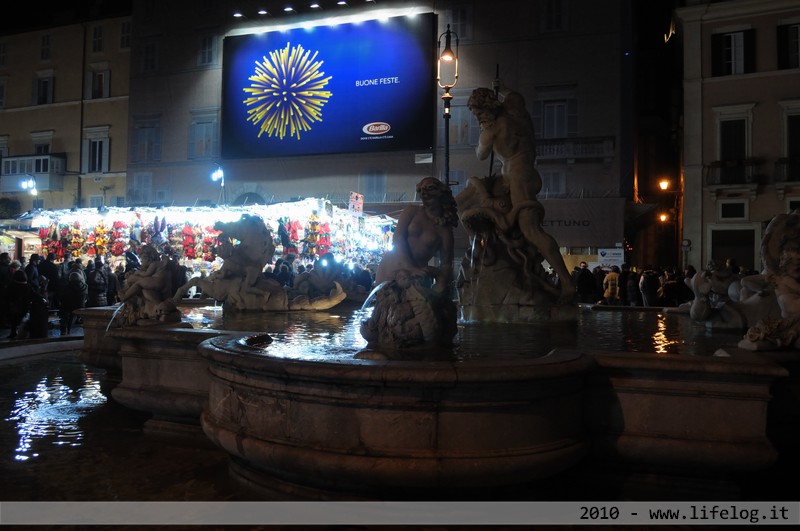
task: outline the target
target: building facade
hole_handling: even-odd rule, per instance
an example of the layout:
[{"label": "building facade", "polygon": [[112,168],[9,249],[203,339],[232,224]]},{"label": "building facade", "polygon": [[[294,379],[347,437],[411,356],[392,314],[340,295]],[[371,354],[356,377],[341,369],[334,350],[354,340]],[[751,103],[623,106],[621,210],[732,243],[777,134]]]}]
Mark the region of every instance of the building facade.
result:
[{"label": "building facade", "polygon": [[5,197],[18,201],[21,210],[104,206],[123,202],[127,172],[129,67],[131,40],[131,19],[127,16],[50,27],[0,36],[0,192]]},{"label": "building facade", "polygon": [[[443,178],[446,164],[455,194],[462,190],[470,177],[500,172],[500,163],[478,160],[474,152],[480,128],[466,104],[474,88],[491,86],[496,76],[523,95],[536,127],[538,169],[544,183],[539,197],[546,207],[545,229],[557,239],[568,262],[587,256],[601,262],[601,249],[623,250],[651,220],[643,216],[639,187],[664,172],[648,153],[657,140],[650,139],[645,156],[639,155],[641,127],[637,115],[638,92],[654,84],[636,82],[638,13],[635,2],[611,0],[461,1],[400,0],[352,1],[343,6],[332,0],[286,10],[282,2],[172,1],[133,0],[131,16],[4,36],[5,63],[0,65],[0,82],[5,89],[0,119],[0,148],[3,160],[2,193],[22,199],[22,209],[126,205],[201,205],[281,202],[303,197],[320,197],[345,206],[352,191],[364,196],[366,212],[398,214],[404,203],[416,200],[415,186],[424,176]],[[450,120],[443,120],[441,94],[431,71],[431,110],[428,126],[435,131],[431,145],[418,150],[252,158],[223,157],[224,136],[223,87],[226,42],[236,36],[286,31],[298,27],[349,23],[356,19],[408,16],[433,12],[436,21],[429,52],[435,59],[437,38],[450,27],[459,58],[459,82],[453,87]],[[46,35],[71,43],[49,59],[41,59]],[[46,96],[49,76],[59,81],[50,85],[52,97],[30,102],[30,82],[38,79]],[[35,174],[38,190],[49,190],[33,199],[20,184],[27,173]],[[54,159],[47,173],[26,170],[41,152]],[[654,249],[652,243],[637,246],[636,264],[645,264]],[[211,175],[223,169],[224,180],[212,180]],[[445,149],[445,125],[448,129],[449,149]],[[99,34],[106,46],[96,49]]]},{"label": "building facade", "polygon": [[760,246],[765,227],[776,214],[791,212],[800,206],[800,3],[790,0],[728,0],[719,2],[686,2],[687,6],[677,10],[684,51],[684,122],[683,131],[684,227],[683,236],[689,261],[704,267],[711,260],[723,263],[729,257],[749,269],[761,270]]}]

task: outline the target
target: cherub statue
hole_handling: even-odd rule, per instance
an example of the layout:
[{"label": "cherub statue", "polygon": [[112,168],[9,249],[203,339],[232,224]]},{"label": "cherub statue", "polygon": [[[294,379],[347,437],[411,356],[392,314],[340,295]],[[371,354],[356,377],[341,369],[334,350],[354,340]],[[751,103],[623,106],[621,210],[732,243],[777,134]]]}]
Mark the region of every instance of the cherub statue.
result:
[{"label": "cherub statue", "polygon": [[800,349],[800,211],[795,210],[789,214],[780,214],[774,217],[766,228],[761,247],[762,260],[766,281],[772,286],[780,313],[779,317],[766,315],[747,331],[739,346],[753,350],[790,349]]},{"label": "cherub statue", "polygon": [[124,325],[138,324],[142,325],[157,322],[174,322],[180,320],[180,313],[173,305],[170,312],[163,305],[164,301],[171,300],[172,290],[172,285],[169,256],[160,254],[157,249],[149,244],[142,246],[140,254],[141,265],[140,269],[130,271],[125,278],[124,284],[118,295],[123,304],[121,310]]}]

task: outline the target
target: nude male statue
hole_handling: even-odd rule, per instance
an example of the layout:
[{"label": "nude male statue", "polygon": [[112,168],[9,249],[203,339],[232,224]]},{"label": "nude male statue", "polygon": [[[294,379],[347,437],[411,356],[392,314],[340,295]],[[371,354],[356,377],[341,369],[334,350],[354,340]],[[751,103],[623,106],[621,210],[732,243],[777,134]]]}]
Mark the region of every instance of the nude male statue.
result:
[{"label": "nude male statue", "polygon": [[467,105],[479,121],[481,131],[476,153],[479,160],[485,160],[493,152],[502,165],[502,182],[510,197],[512,210],[508,214],[508,226],[514,226],[514,216],[525,239],[536,247],[557,273],[561,283],[561,298],[571,298],[575,289],[570,273],[567,269],[555,240],[541,228],[545,209],[536,198],[542,186],[542,180],[535,167],[536,155],[534,127],[522,95],[504,86],[499,79],[494,82],[498,92],[486,88],[474,89]]}]

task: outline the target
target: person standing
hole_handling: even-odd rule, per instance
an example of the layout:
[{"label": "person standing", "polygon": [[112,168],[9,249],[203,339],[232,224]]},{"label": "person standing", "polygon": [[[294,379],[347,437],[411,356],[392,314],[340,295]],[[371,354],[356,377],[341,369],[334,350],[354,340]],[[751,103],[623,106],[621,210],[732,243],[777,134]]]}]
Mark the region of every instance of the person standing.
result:
[{"label": "person standing", "polygon": [[575,279],[576,289],[578,296],[579,303],[592,303],[597,301],[594,299],[595,279],[591,272],[588,268],[588,264],[584,261],[581,261],[579,270],[576,275]]},{"label": "person standing", "polygon": [[39,290],[39,281],[40,273],[39,271],[40,255],[35,253],[32,254],[28,263],[24,268],[28,284],[33,291],[38,292]]},{"label": "person standing", "polygon": [[0,256],[0,327],[4,328],[8,326],[8,314],[9,308],[7,292],[9,284],[11,283],[13,273],[10,268],[11,258],[7,252],[3,252]]},{"label": "person standing", "polygon": [[630,269],[627,279],[628,305],[633,306],[643,306],[643,303],[639,286],[640,280],[640,275],[635,267]]},{"label": "person standing", "polygon": [[88,296],[87,307],[98,307],[107,306],[107,292],[108,284],[103,269],[102,259],[98,257],[93,261],[89,261],[87,265],[86,282],[88,289]]},{"label": "person standing", "polygon": [[30,310],[31,294],[31,290],[24,270],[20,269],[14,272],[7,293],[9,304],[9,318],[10,332],[9,339],[16,339],[18,336],[18,328]]},{"label": "person standing", "polygon": [[59,269],[58,265],[55,262],[55,254],[51,252],[47,254],[46,259],[39,264],[39,273],[42,278],[47,278],[47,296],[50,309],[57,310],[58,306]]},{"label": "person standing", "polygon": [[603,296],[607,305],[618,305],[620,300],[620,268],[615,265],[611,267],[611,271],[606,274],[603,279],[603,285],[604,291]]},{"label": "person standing", "polygon": [[658,290],[660,286],[659,275],[653,268],[651,265],[645,265],[639,283],[639,287],[642,297],[643,306],[657,306],[659,297],[658,294]]},{"label": "person standing", "polygon": [[69,274],[67,285],[66,283],[60,295],[61,301],[61,306],[59,310],[60,327],[61,335],[68,335],[71,331],[72,324],[74,319],[74,311],[86,306],[88,295],[88,289],[82,275],[76,271]]}]

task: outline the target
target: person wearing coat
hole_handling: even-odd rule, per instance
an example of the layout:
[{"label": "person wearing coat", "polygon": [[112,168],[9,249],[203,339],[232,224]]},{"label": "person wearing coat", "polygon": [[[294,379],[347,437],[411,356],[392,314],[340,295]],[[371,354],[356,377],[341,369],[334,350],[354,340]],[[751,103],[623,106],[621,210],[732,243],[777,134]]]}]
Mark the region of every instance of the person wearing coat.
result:
[{"label": "person wearing coat", "polygon": [[86,273],[86,282],[88,289],[88,296],[87,307],[99,307],[108,305],[107,297],[108,283],[103,267],[102,261],[98,260],[88,262]]},{"label": "person wearing coat", "polygon": [[9,324],[11,329],[9,339],[16,339],[18,336],[18,328],[30,310],[31,296],[31,290],[24,270],[20,269],[14,272],[12,278],[11,282],[7,288],[6,294],[8,298],[9,308]]},{"label": "person wearing coat", "polygon": [[67,285],[62,288],[61,297],[61,306],[59,310],[61,336],[71,333],[71,328],[74,318],[74,311],[86,306],[88,295],[88,288],[80,273],[73,271],[69,276]]}]

